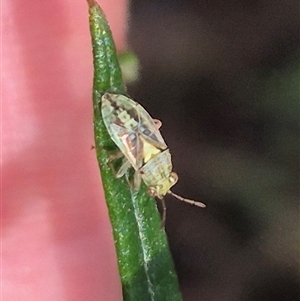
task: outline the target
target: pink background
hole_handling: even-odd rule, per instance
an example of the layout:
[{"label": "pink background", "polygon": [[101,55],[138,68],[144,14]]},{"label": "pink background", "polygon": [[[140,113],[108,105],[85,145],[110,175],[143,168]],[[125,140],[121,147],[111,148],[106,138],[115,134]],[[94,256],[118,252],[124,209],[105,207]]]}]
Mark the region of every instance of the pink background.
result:
[{"label": "pink background", "polygon": [[[95,153],[91,148],[93,144],[92,107],[92,78],[93,74],[91,46],[88,19],[88,4],[84,1],[40,1],[28,2],[15,0],[2,2],[3,11],[2,54],[2,196],[2,301],[25,300],[51,301],[70,300],[121,300],[121,293],[111,229],[104,200]],[[100,4],[106,13],[111,25],[118,49],[125,48],[126,0],[105,1],[101,0]]]}]

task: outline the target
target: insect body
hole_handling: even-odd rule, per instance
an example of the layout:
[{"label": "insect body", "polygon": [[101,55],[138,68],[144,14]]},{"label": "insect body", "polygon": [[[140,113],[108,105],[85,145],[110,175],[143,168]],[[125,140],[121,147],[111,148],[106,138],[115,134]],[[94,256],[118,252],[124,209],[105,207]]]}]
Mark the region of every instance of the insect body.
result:
[{"label": "insect body", "polygon": [[171,194],[180,200],[205,208],[205,204],[191,200],[183,198],[171,192],[170,188],[175,185],[178,180],[177,174],[172,171],[172,164],[170,152],[165,142],[160,133],[159,128],[161,124],[158,120],[154,120],[142,106],[133,100],[123,95],[117,94],[105,93],[101,99],[101,109],[104,122],[109,134],[126,159],[117,174],[117,178],[123,176],[130,167],[133,167],[135,171],[134,182],[134,188],[138,191],[142,179],[148,188],[148,193],[152,196],[161,199],[167,194]]}]

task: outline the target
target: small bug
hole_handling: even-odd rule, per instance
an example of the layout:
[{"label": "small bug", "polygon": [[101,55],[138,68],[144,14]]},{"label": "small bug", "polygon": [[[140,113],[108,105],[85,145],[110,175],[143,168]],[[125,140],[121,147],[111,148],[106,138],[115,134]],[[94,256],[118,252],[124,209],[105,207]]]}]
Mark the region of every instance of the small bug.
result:
[{"label": "small bug", "polygon": [[[117,94],[105,93],[101,98],[101,110],[104,123],[111,138],[121,151],[121,156],[124,156],[124,162],[115,176],[122,177],[131,166],[135,171],[133,185],[135,191],[139,189],[142,179],[148,188],[148,192],[150,196],[156,197],[162,200],[166,194],[170,194],[181,201],[183,201],[203,208],[207,206],[200,202],[184,198],[172,192],[171,187],[175,185],[178,180],[178,175],[172,171],[172,164],[170,152],[159,130],[161,122],[152,118],[149,114],[140,104],[129,98],[123,95]],[[164,210],[164,218],[165,216],[165,206],[163,202]],[[119,158],[119,155],[114,158]]]}]

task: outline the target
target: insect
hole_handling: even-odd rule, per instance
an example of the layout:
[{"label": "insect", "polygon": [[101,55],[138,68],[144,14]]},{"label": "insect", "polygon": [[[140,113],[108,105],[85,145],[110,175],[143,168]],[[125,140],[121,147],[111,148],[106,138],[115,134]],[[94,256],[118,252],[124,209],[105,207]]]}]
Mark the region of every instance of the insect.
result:
[{"label": "insect", "polygon": [[[162,124],[159,120],[153,119],[145,109],[140,104],[129,98],[123,95],[117,94],[105,93],[101,98],[101,111],[105,125],[111,138],[122,152],[114,158],[124,157],[123,163],[116,175],[118,178],[124,176],[128,169],[133,167],[134,171],[133,186],[135,190],[139,190],[142,180],[148,188],[148,192],[150,196],[163,200],[163,198],[166,194],[170,194],[181,201],[204,208],[206,205],[200,202],[184,198],[174,193],[170,189],[178,182],[178,174],[172,171],[172,164],[170,152],[159,130]],[[163,201],[164,213],[165,218],[165,206]]]}]

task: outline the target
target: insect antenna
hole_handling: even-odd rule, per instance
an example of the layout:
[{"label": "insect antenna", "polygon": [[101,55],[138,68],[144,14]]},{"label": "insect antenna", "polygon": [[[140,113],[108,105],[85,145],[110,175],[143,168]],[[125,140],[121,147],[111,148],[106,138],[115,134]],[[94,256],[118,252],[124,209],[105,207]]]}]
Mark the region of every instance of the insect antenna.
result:
[{"label": "insect antenna", "polygon": [[193,205],[203,208],[207,207],[206,206],[204,203],[196,201],[189,199],[184,198],[176,194],[169,190],[168,193],[169,194],[170,194],[179,200],[190,204]]}]

